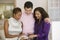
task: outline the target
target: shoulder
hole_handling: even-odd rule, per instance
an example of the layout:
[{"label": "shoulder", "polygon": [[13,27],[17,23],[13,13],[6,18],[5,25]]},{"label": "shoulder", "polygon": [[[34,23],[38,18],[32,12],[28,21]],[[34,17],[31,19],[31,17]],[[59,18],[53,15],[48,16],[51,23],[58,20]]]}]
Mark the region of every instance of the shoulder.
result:
[{"label": "shoulder", "polygon": [[4,23],[8,22],[8,19],[6,19],[5,18]]},{"label": "shoulder", "polygon": [[7,19],[4,19],[4,23],[9,23],[7,22],[11,21],[11,18]]},{"label": "shoulder", "polygon": [[4,22],[4,27],[8,25],[9,25],[8,20],[9,19],[5,19]]}]

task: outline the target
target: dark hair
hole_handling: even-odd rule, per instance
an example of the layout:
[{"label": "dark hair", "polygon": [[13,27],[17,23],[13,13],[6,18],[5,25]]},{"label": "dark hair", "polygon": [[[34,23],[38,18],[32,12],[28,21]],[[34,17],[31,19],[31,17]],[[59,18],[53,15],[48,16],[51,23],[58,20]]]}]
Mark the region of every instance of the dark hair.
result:
[{"label": "dark hair", "polygon": [[33,8],[33,3],[29,1],[27,1],[26,3],[25,1],[24,8]]},{"label": "dark hair", "polygon": [[13,10],[13,14],[18,14],[16,13],[21,12],[21,9],[17,7],[18,8],[14,8]]},{"label": "dark hair", "polygon": [[49,18],[49,17],[46,11],[41,7],[38,7],[34,9],[33,18],[34,16],[35,21],[37,21],[38,20],[35,15],[35,11],[39,11],[40,12],[42,16],[41,20],[44,20],[45,18]]}]

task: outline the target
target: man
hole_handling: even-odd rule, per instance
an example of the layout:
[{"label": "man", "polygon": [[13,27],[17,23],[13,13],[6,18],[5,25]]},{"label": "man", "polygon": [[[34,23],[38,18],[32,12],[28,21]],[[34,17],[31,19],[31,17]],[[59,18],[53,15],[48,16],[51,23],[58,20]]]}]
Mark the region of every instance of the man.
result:
[{"label": "man", "polygon": [[33,3],[29,1],[27,1],[26,3],[25,1],[24,8],[25,11],[22,15],[21,21],[23,22],[23,33],[27,35],[29,34],[33,34],[34,30],[34,20],[32,12],[33,7]]}]

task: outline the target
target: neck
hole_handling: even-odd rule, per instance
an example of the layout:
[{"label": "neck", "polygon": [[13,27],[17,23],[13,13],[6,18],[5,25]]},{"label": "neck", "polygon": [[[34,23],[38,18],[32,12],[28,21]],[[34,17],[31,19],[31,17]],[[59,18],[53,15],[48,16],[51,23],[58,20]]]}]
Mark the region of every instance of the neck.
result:
[{"label": "neck", "polygon": [[24,13],[27,15],[31,15],[32,13],[33,12],[29,13]]},{"label": "neck", "polygon": [[14,17],[13,18],[18,21],[18,19]]},{"label": "neck", "polygon": [[31,15],[31,13],[29,14],[26,13],[26,15]]}]

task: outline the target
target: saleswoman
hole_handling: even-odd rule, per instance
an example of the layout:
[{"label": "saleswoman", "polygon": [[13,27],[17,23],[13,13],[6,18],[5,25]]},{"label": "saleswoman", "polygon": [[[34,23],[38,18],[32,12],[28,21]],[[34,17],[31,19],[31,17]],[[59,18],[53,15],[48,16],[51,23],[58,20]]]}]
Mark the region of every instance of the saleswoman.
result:
[{"label": "saleswoman", "polygon": [[50,27],[50,22],[46,21],[44,21],[45,18],[49,18],[48,14],[47,13],[42,7],[38,7],[34,9],[34,14],[33,15],[35,20],[34,29],[34,34],[29,36],[32,38],[35,37],[34,40],[48,40],[48,36]]}]

